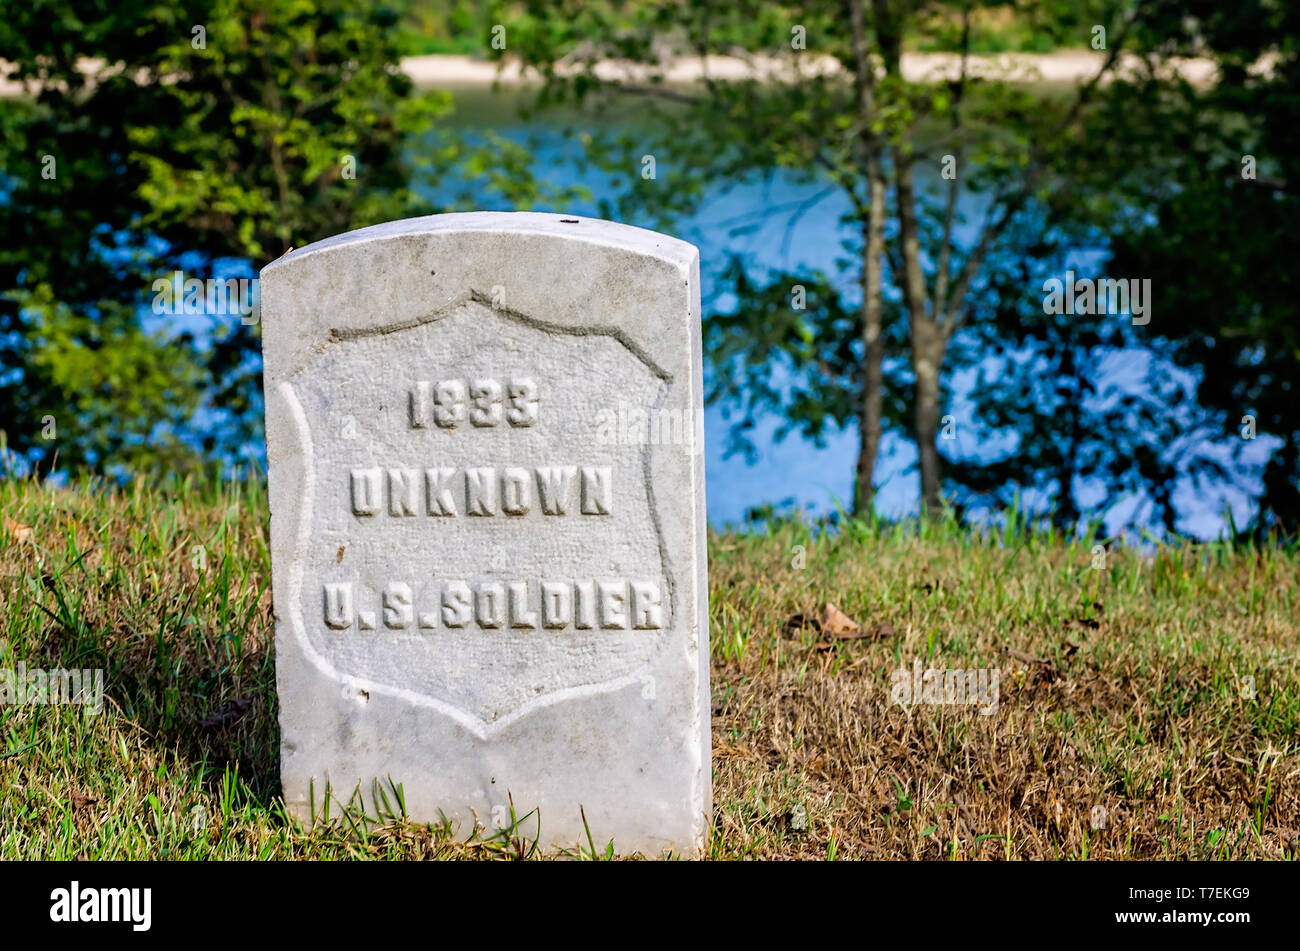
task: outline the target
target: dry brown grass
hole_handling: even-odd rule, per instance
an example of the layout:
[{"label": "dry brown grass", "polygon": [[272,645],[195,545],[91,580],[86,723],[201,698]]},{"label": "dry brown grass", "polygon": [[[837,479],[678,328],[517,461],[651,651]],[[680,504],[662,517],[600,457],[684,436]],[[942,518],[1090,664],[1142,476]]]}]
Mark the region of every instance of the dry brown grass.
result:
[{"label": "dry brown grass", "polygon": [[[1094,572],[1089,548],[1029,537],[1006,545],[985,544],[955,532],[862,531],[813,541],[802,528],[788,526],[770,538],[718,538],[713,545],[715,745],[716,855],[913,859],[1084,858],[1129,859],[1294,857],[1300,847],[1300,795],[1298,789],[1296,563],[1280,552],[1229,554],[1211,548],[1161,549],[1152,556],[1111,552],[1107,569]],[[900,705],[890,701],[890,673],[920,657],[924,668],[1001,668],[999,708],[989,716],[962,705]],[[840,642],[813,629],[782,630],[782,621],[796,613],[813,616],[824,600],[842,606],[877,635]],[[802,807],[808,830],[799,834],[791,817]],[[806,568],[794,568],[802,544]]]},{"label": "dry brown grass", "polygon": [[[1016,529],[993,540],[941,522],[918,528],[850,523],[834,534],[785,523],[766,535],[717,535],[710,540],[715,821],[710,853],[718,858],[1293,858],[1300,849],[1300,693],[1296,688],[1300,573],[1296,551],[1184,545],[1140,553],[1112,546],[1105,569],[1094,569],[1090,546]],[[108,701],[98,718],[68,707],[0,706],[0,857],[173,858],[500,858],[533,856],[534,816],[501,833],[423,826],[389,816],[351,815],[341,824],[304,831],[280,809],[265,500],[256,484],[105,491],[89,484],[52,492],[10,482],[0,492],[6,520],[0,539],[0,630],[10,662],[105,669]],[[999,668],[997,711],[987,716],[961,704],[901,706],[890,701],[890,673],[915,661],[938,668]],[[819,629],[815,617],[831,601],[862,623],[862,637],[842,640]],[[605,854],[601,841],[569,855]]]}]

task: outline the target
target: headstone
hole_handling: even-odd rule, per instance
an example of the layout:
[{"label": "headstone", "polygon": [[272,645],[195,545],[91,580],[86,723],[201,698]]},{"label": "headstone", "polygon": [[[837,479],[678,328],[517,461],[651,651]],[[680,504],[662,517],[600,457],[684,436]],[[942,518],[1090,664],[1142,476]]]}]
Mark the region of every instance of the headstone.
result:
[{"label": "headstone", "polygon": [[691,245],[660,234],[600,220],[532,213],[471,213],[409,219],[354,231],[291,252],[260,272],[283,790],[288,807],[309,823],[351,801],[371,814],[401,812],[420,822],[450,818],[463,835],[479,824],[490,833],[528,815],[517,831],[546,847],[613,842],[618,853],[697,855],[706,842],[711,812],[707,607],[698,251]]}]

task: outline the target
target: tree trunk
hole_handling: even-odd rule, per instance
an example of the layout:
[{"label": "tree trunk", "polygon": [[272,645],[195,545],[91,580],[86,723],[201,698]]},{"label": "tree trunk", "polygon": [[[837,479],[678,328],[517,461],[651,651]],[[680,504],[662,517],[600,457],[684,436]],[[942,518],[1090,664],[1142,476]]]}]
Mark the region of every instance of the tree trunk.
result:
[{"label": "tree trunk", "polygon": [[914,177],[911,159],[896,148],[894,155],[894,168],[903,274],[903,296],[908,311],[913,366],[916,380],[914,399],[914,423],[920,471],[922,514],[929,515],[937,513],[940,507],[941,466],[936,440],[940,408],[939,376],[947,341],[942,328],[928,308],[924,272],[921,264],[919,227],[916,214]]},{"label": "tree trunk", "polygon": [[874,495],[874,471],[883,429],[883,361],[884,351],[883,328],[883,276],[885,197],[886,183],[878,158],[873,157],[869,164],[870,195],[869,200],[869,217],[865,230],[862,263],[863,270],[862,335],[864,346],[864,364],[862,398],[859,423],[860,445],[857,467],[857,489],[854,506],[855,515],[868,515],[872,510]]},{"label": "tree trunk", "polygon": [[[917,217],[913,159],[902,146],[893,147],[893,175],[899,226],[898,240],[901,259],[901,282],[905,307],[908,313],[913,368],[916,379],[914,398],[914,424],[920,472],[922,515],[934,514],[939,510],[941,475],[936,439],[939,419],[939,374],[947,341],[937,313],[931,313],[920,249],[920,231]],[[886,75],[894,79],[901,77],[901,66],[904,8],[885,0],[873,0],[876,34]]]},{"label": "tree trunk", "polygon": [[855,83],[859,108],[861,160],[865,168],[869,191],[865,219],[863,223],[861,331],[864,348],[864,360],[859,421],[860,446],[857,464],[854,512],[861,517],[872,513],[874,498],[874,471],[883,429],[883,265],[885,250],[884,232],[887,182],[884,173],[884,145],[871,127],[875,117],[875,78],[868,51],[865,18],[862,0],[849,0],[847,7],[852,30],[855,66]]},{"label": "tree trunk", "polygon": [[914,422],[918,451],[921,487],[921,507],[923,515],[934,515],[940,510],[940,488],[941,478],[940,459],[936,442],[940,408],[939,368],[943,357],[943,339],[928,322],[913,326],[912,333],[913,366],[916,378],[914,400]]}]

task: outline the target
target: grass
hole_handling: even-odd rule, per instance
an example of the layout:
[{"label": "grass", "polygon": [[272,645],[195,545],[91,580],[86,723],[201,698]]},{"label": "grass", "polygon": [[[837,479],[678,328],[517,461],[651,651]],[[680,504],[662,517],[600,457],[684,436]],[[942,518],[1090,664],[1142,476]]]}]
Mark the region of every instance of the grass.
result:
[{"label": "grass", "polygon": [[[1300,854],[1300,688],[1300,554],[1293,548],[1174,543],[1143,552],[1111,545],[1102,566],[1092,546],[1021,525],[1013,514],[1004,530],[983,533],[941,520],[924,523],[847,522],[834,534],[786,521],[761,534],[714,534],[710,554],[715,820],[708,853],[715,858],[904,859],[1291,859]],[[11,481],[0,485],[0,638],[8,642],[0,667],[103,668],[106,700],[98,717],[73,706],[0,705],[0,858],[124,859],[533,858],[543,815],[513,814],[506,830],[455,830],[405,821],[401,787],[390,788],[380,816],[336,807],[332,822],[306,830],[285,815],[278,797],[278,739],[265,495],[257,481],[109,489],[87,480],[64,490]],[[891,673],[921,667],[1000,670],[997,711],[983,716],[973,706],[891,703]],[[815,619],[828,601],[861,623],[866,636],[846,640],[824,632]],[[614,853],[596,829],[567,856],[606,859]]]}]

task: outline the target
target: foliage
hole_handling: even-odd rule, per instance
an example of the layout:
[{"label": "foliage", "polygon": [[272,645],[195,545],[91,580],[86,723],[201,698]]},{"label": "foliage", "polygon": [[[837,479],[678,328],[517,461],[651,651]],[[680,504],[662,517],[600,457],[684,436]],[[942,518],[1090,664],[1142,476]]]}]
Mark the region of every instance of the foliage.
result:
[{"label": "foliage", "polygon": [[[331,0],[217,0],[216,4],[166,3],[108,7],[71,0],[41,7],[4,0],[0,48],[30,95],[0,104],[4,159],[0,207],[0,324],[7,371],[0,380],[0,410],[10,451],[42,472],[59,465],[171,467],[214,455],[228,459],[260,434],[258,327],[242,315],[140,319],[154,299],[153,283],[179,269],[188,277],[248,275],[287,250],[352,228],[431,211],[426,195],[455,176],[493,165],[476,197],[526,207],[539,194],[522,149],[494,138],[471,144],[437,129],[451,106],[447,93],[415,90],[397,65],[402,47],[396,8]],[[57,440],[43,439],[40,420],[49,413],[59,420]],[[84,378],[77,368],[110,351],[104,365]],[[55,157],[55,177],[42,178],[44,155]]]},{"label": "foliage", "polygon": [[[1018,262],[1047,251],[1048,239],[1096,223],[1083,211],[1069,217],[1045,215],[1071,190],[1070,177],[1056,170],[1079,145],[1080,115],[1097,79],[1072,96],[1032,90],[1007,75],[976,76],[964,70],[946,82],[910,80],[900,67],[903,37],[944,33],[956,17],[970,41],[969,3],[863,4],[850,0],[842,5],[782,5],[745,77],[706,80],[696,88],[674,86],[663,79],[666,61],[676,54],[702,57],[732,52],[727,32],[747,15],[745,3],[641,4],[619,15],[579,3],[546,20],[540,3],[513,33],[517,53],[548,79],[540,102],[636,97],[658,118],[658,135],[612,137],[587,148],[591,160],[610,172],[630,169],[640,153],[652,153],[667,171],[664,179],[634,180],[615,210],[624,217],[659,225],[696,210],[710,189],[780,170],[789,178],[829,186],[794,212],[797,217],[827,193],[837,192],[850,207],[840,223],[844,252],[838,274],[761,274],[752,263],[733,258],[717,276],[737,303],[708,316],[706,335],[718,371],[709,395],[735,415],[730,448],[753,453],[748,437],[759,414],[774,413],[782,420],[779,435],[796,431],[820,441],[831,428],[856,428],[860,436],[856,504],[870,503],[876,449],[885,430],[911,434],[919,448],[924,507],[937,509],[941,476],[936,431],[952,373],[979,363],[1003,301],[994,288],[1023,300],[1037,288],[1007,280]],[[954,459],[946,483],[951,496],[978,494],[1009,477],[1028,482],[1051,459],[1058,490],[1045,506],[1067,514],[1074,505],[1072,480],[1050,450],[1035,461],[1004,458],[997,477],[968,460]],[[1054,4],[1067,21],[1117,16],[1114,4]],[[616,79],[593,68],[607,59],[638,66]],[[983,220],[966,221],[964,195],[983,210]],[[806,293],[806,311],[790,301],[796,288]],[[1032,426],[1015,428],[1024,440],[1036,439]],[[1128,467],[1115,479],[1132,481]]]},{"label": "foliage", "polygon": [[1267,2],[1238,5],[1157,2],[1144,8],[1146,43],[1168,55],[1211,55],[1220,71],[1220,82],[1206,86],[1166,82],[1146,71],[1112,90],[1104,122],[1116,165],[1134,170],[1123,178],[1125,196],[1146,214],[1122,219],[1115,241],[1115,268],[1150,278],[1159,295],[1159,308],[1149,329],[1167,339],[1172,359],[1195,375],[1195,400],[1214,415],[1210,426],[1241,455],[1262,445],[1242,438],[1249,416],[1260,440],[1269,437],[1253,530],[1300,532],[1300,289],[1295,263],[1300,257],[1300,95],[1300,11],[1293,3]]}]

